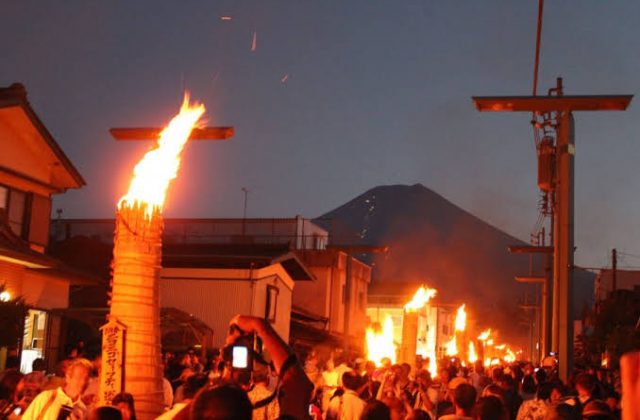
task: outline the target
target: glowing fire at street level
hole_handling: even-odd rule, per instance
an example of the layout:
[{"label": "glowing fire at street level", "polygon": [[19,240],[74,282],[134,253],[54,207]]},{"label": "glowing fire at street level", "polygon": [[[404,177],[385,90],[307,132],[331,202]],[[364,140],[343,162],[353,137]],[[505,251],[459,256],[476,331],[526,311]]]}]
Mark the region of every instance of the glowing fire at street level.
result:
[{"label": "glowing fire at street level", "polygon": [[383,358],[389,358],[393,364],[396,362],[396,346],[394,342],[394,336],[393,323],[391,317],[387,316],[382,327],[382,331],[375,332],[372,328],[367,328],[366,332],[367,352],[367,359],[373,361],[377,366],[381,366]]}]

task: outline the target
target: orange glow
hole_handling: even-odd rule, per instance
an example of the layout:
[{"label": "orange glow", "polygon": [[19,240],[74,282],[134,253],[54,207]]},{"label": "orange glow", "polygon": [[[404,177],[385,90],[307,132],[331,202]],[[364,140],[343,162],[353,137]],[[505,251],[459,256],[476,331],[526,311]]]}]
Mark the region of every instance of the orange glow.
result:
[{"label": "orange glow", "polygon": [[488,339],[486,342],[487,345],[489,346],[493,346],[494,342],[494,340],[492,339]]},{"label": "orange glow", "polygon": [[446,355],[449,356],[454,356],[458,354],[457,344],[456,341],[456,337],[454,336],[446,345]]},{"label": "orange glow", "polygon": [[371,328],[367,328],[366,332],[367,352],[367,359],[373,361],[378,366],[382,365],[381,360],[386,357],[390,359],[392,363],[396,363],[396,346],[393,339],[394,338],[393,323],[391,317],[387,316],[385,319],[383,326],[382,331],[375,331]]},{"label": "orange glow", "polygon": [[186,143],[193,128],[196,127],[205,110],[204,105],[197,103],[189,104],[189,96],[186,92],[184,100],[178,115],[174,117],[161,133],[156,147],[148,152],[144,156],[134,168],[134,175],[129,186],[129,190],[119,201],[118,208],[135,206],[136,203],[145,208],[146,216],[150,218],[154,212],[162,210],[169,184],[177,175],[180,164],[180,155]]},{"label": "orange glow", "polygon": [[405,311],[410,312],[416,311],[420,309],[429,302],[431,298],[435,297],[437,291],[436,289],[426,288],[422,285],[416,292],[413,297],[411,301],[407,303],[404,307]]},{"label": "orange glow", "polygon": [[516,357],[514,353],[510,348],[506,348],[506,353],[504,357],[503,358],[505,362],[511,363],[515,362],[516,358]]},{"label": "orange glow", "polygon": [[482,341],[486,341],[488,340],[491,333],[491,329],[489,328],[481,333],[478,337],[478,340]]},{"label": "orange glow", "polygon": [[466,321],[467,315],[465,309],[465,303],[458,308],[455,323],[455,331],[464,331],[466,327]]},{"label": "orange glow", "polygon": [[478,359],[478,357],[475,350],[475,346],[472,340],[469,342],[468,355],[468,360],[470,364],[471,364],[475,363]]}]

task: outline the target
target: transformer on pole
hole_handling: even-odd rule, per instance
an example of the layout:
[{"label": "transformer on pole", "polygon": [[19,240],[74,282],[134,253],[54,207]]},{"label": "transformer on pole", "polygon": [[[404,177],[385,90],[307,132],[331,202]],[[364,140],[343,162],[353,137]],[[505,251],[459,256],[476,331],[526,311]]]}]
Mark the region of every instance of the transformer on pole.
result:
[{"label": "transformer on pole", "polygon": [[553,300],[552,323],[552,338],[551,349],[558,354],[560,378],[566,382],[572,371],[573,345],[572,292],[574,261],[574,158],[575,152],[573,111],[626,111],[633,95],[596,95],[566,96],[562,95],[562,79],[558,77],[558,84],[554,90],[558,94],[553,96],[472,97],[478,112],[532,112],[537,115],[548,113],[554,115],[556,136],[555,145],[545,144],[546,158],[553,162],[553,176],[551,185],[548,185],[548,175],[543,173],[539,181],[545,189],[550,187],[553,198],[553,256],[554,254],[552,296]]}]

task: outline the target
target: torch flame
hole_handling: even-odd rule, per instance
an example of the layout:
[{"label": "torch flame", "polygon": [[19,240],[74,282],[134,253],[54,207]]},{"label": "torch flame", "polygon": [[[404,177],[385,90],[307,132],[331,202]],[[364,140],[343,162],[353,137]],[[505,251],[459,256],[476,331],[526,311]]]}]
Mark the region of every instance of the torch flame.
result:
[{"label": "torch flame", "polygon": [[458,354],[457,344],[456,341],[456,337],[454,336],[446,345],[446,355],[449,356],[454,356]]},{"label": "torch flame", "polygon": [[392,317],[386,316],[381,332],[376,332],[371,328],[367,328],[366,332],[367,352],[367,359],[373,361],[377,366],[381,366],[383,357],[389,358],[393,364],[396,360],[396,346],[393,341],[394,335]]},{"label": "torch flame", "polygon": [[140,162],[134,167],[134,175],[131,181],[128,192],[119,200],[118,207],[127,206],[132,206],[137,202],[146,207],[146,215],[150,218],[154,212],[162,209],[169,184],[177,175],[180,164],[180,155],[190,135],[191,131],[198,123],[205,110],[204,105],[198,103],[190,104],[188,92],[186,93],[180,111],[162,131],[158,140],[157,147],[147,152]]},{"label": "torch flame", "polygon": [[468,355],[468,360],[470,364],[474,364],[478,359],[478,357],[475,350],[475,346],[472,340],[469,342]]},{"label": "torch flame", "polygon": [[486,341],[488,340],[491,333],[491,329],[489,328],[481,333],[478,337],[478,340],[482,341]]},{"label": "torch flame", "polygon": [[505,356],[503,358],[507,363],[511,363],[515,362],[516,358],[515,354],[514,353],[511,349],[507,347]]},{"label": "torch flame", "polygon": [[413,297],[411,301],[407,303],[404,307],[405,311],[409,312],[416,311],[420,309],[427,303],[436,295],[437,291],[436,289],[428,288],[421,286],[416,292]]},{"label": "torch flame", "polygon": [[465,309],[465,303],[458,308],[455,323],[455,331],[464,331],[466,327],[466,321],[467,315]]}]

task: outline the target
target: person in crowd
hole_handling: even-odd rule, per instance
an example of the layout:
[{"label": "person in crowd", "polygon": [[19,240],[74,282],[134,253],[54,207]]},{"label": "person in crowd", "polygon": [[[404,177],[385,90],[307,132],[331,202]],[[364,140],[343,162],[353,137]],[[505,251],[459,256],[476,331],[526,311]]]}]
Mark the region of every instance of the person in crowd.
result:
[{"label": "person in crowd", "polygon": [[499,379],[497,383],[504,391],[504,402],[506,407],[510,414],[510,418],[514,420],[519,408],[522,403],[522,399],[518,392],[517,385],[511,375],[503,375],[498,378]]},{"label": "person in crowd", "polygon": [[65,381],[66,373],[71,362],[71,359],[64,359],[57,364],[55,371],[53,376],[50,376],[46,384],[41,388],[44,390],[54,390],[65,385]]},{"label": "person in crowd", "polygon": [[191,377],[187,380],[183,389],[183,397],[182,401],[173,405],[171,409],[160,415],[156,420],[164,420],[184,418],[187,419],[189,414],[189,406],[192,402],[198,392],[206,386],[209,380],[207,376],[203,374],[199,374]]},{"label": "person in crowd", "polygon": [[121,413],[123,420],[136,420],[136,416],[133,396],[129,393],[123,392],[118,394],[114,397],[112,401],[112,405],[116,407]]},{"label": "person in crowd", "polygon": [[359,391],[359,397],[365,401],[369,401],[374,399],[377,394],[378,390],[380,386],[380,382],[374,380],[376,367],[372,361],[366,361],[364,366],[364,370],[362,378],[362,384],[358,391]]},{"label": "person in crowd", "polygon": [[245,391],[233,385],[221,385],[216,387],[203,390],[196,395],[195,399],[191,405],[190,420],[196,420],[226,419],[243,420],[251,420],[253,407]]},{"label": "person in crowd", "polygon": [[91,363],[85,359],[79,358],[71,361],[66,371],[65,380],[65,385],[54,390],[49,390],[41,392],[32,402],[27,409],[23,416],[23,420],[60,420],[69,417],[76,419],[84,419],[87,415],[87,408],[81,397],[83,393],[87,388],[92,367]]},{"label": "person in crowd", "polygon": [[413,408],[427,412],[431,415],[435,414],[436,401],[432,401],[436,394],[429,395],[432,383],[431,374],[426,370],[420,370],[415,380],[416,386],[414,394],[412,396]]},{"label": "person in crowd", "polygon": [[186,383],[189,378],[196,375],[196,372],[192,368],[188,367],[189,368],[185,368],[180,376],[179,381],[180,384],[175,390],[173,403],[175,404],[183,401],[184,397],[184,387]]},{"label": "person in crowd", "polygon": [[[253,405],[268,398],[272,395],[273,391],[269,389],[268,385],[269,379],[269,375],[268,368],[260,366],[254,369],[253,374],[253,381],[254,385],[252,389],[247,393],[250,400]],[[279,406],[276,398],[265,406],[258,408],[254,408],[253,413],[253,420],[276,420],[279,416]]]},{"label": "person in crowd", "polygon": [[100,374],[102,366],[102,357],[99,353],[92,361],[91,359],[92,368],[91,375],[89,380],[89,384],[82,397],[85,404],[88,408],[90,410],[97,401],[99,391],[100,381]]},{"label": "person in crowd", "polygon": [[344,391],[341,395],[333,397],[330,403],[326,415],[326,419],[331,420],[358,420],[363,412],[366,402],[359,398],[357,391],[360,384],[360,377],[354,371],[347,371],[342,376],[342,380]]},{"label": "person in crowd", "polygon": [[361,415],[360,420],[391,420],[391,416],[389,407],[381,401],[377,400],[371,400],[365,407]]},{"label": "person in crowd", "polygon": [[520,386],[520,396],[523,402],[534,399],[536,395],[536,381],[532,375],[525,375],[522,379]]},{"label": "person in crowd", "polygon": [[478,399],[473,411],[473,420],[508,420],[508,414],[504,405],[500,399],[494,396],[486,396]]},{"label": "person in crowd", "polygon": [[429,413],[423,410],[418,409],[414,409],[406,416],[406,420],[431,420],[431,417]]},{"label": "person in crowd", "polygon": [[538,385],[535,398],[523,402],[517,413],[516,420],[544,420],[547,414],[549,406],[551,405],[550,398],[553,387],[553,384],[549,383],[542,383]]},{"label": "person in crowd", "polygon": [[472,411],[473,410],[477,395],[475,388],[471,385],[467,383],[461,383],[454,389],[453,398],[453,402],[455,410],[455,413],[442,416],[440,419],[445,420],[462,420],[471,419]]},{"label": "person in crowd", "polygon": [[4,372],[0,381],[0,418],[5,418],[16,417],[22,414],[26,408],[28,404],[24,399],[23,394],[24,381],[23,376],[19,371],[11,369],[11,370]]},{"label": "person in crowd", "polygon": [[398,398],[394,396],[388,396],[383,398],[382,402],[389,408],[390,414],[390,420],[404,420],[406,416],[407,412],[407,408],[403,401]]},{"label": "person in crowd", "polygon": [[561,403],[564,399],[566,395],[566,389],[562,382],[558,381],[554,381],[551,386],[551,393],[549,398],[551,405],[557,405]]},{"label": "person in crowd", "polygon": [[585,404],[582,410],[582,419],[597,420],[613,420],[616,418],[611,411],[606,403],[600,400],[592,400]]},{"label": "person in crowd", "polygon": [[594,392],[596,388],[596,383],[597,381],[594,375],[586,373],[581,373],[576,377],[575,384],[575,388],[577,392],[578,396],[578,406],[581,410],[586,404],[595,399]]},{"label": "person in crowd", "polygon": [[88,420],[123,420],[121,411],[114,407],[110,406],[100,406],[102,407],[97,407],[89,411]]}]

